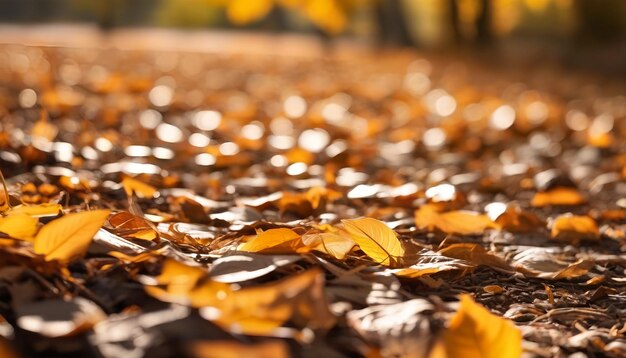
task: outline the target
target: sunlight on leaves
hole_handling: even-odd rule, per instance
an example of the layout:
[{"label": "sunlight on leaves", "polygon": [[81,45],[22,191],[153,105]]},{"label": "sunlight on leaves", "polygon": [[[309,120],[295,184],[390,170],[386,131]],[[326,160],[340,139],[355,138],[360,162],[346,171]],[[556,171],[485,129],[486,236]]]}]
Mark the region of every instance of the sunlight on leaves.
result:
[{"label": "sunlight on leaves", "polygon": [[341,220],[345,228],[362,251],[371,258],[378,263],[387,266],[393,266],[397,264],[399,259],[403,257],[405,251],[395,232],[382,222],[378,220],[370,218],[359,218],[361,219]]},{"label": "sunlight on leaves", "polygon": [[35,238],[34,249],[36,253],[44,256],[47,261],[57,260],[60,261],[70,261],[75,258],[82,256],[86,251],[93,237],[102,226],[111,212],[108,210],[95,210],[76,213],[68,214],[45,225],[41,228]]},{"label": "sunlight on leaves", "polygon": [[461,295],[459,309],[448,325],[441,337],[441,345],[429,356],[433,358],[446,357],[450,358],[463,357],[508,358],[516,358],[521,356],[522,350],[522,338],[521,333],[511,321],[494,315],[482,306],[478,304],[468,295]]},{"label": "sunlight on leaves", "polygon": [[0,232],[4,233],[14,238],[28,241],[32,241],[33,237],[37,232],[38,219],[24,214],[13,214],[0,219]]},{"label": "sunlight on leaves", "polygon": [[306,252],[309,249],[303,245],[299,234],[290,229],[284,228],[278,228],[276,229],[270,229],[259,234],[251,240],[242,245],[238,250],[248,252],[271,253],[277,254],[284,253]]},{"label": "sunlight on leaves", "polygon": [[585,203],[585,199],[576,189],[565,187],[558,187],[549,191],[543,192],[537,192],[532,199],[531,205],[535,207],[543,207],[551,205],[562,206],[573,206]]}]

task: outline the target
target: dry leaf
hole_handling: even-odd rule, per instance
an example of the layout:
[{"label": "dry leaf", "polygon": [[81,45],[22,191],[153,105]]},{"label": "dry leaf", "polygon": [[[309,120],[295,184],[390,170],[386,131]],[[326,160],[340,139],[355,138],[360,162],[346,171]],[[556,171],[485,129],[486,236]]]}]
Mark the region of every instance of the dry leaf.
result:
[{"label": "dry leaf", "polygon": [[93,237],[102,226],[105,221],[110,214],[110,210],[95,210],[69,214],[54,220],[42,227],[35,238],[34,249],[35,253],[45,256],[46,261],[56,260],[63,261],[70,261],[75,258],[83,255],[86,251]]},{"label": "dry leaf", "polygon": [[124,177],[121,183],[128,197],[133,196],[133,192],[138,198],[149,198],[153,197],[157,190],[156,188],[150,185],[133,178],[129,177]]},{"label": "dry leaf", "polygon": [[538,216],[531,212],[523,210],[519,207],[510,205],[506,207],[506,209],[493,217],[490,217],[500,229],[511,232],[529,232],[536,231],[537,229],[545,227],[545,224]]},{"label": "dry leaf", "polygon": [[595,221],[591,217],[585,216],[580,216],[569,214],[565,214],[557,217],[552,224],[551,231],[551,238],[555,240],[565,241],[577,244],[583,240],[599,240],[600,238],[599,230]]},{"label": "dry leaf", "polygon": [[114,229],[115,234],[123,237],[151,241],[157,238],[159,236],[151,224],[146,220],[140,217],[127,212],[120,212],[111,216],[108,220],[109,223]]},{"label": "dry leaf", "polygon": [[531,247],[523,250],[513,255],[510,261],[515,268],[526,276],[552,280],[576,278],[586,274],[594,266],[594,262],[589,260],[580,259],[574,262],[568,262],[561,259],[554,248],[545,248]]},{"label": "dry leaf", "polygon": [[378,263],[387,266],[395,266],[403,256],[405,251],[395,232],[388,227],[382,222],[378,220],[370,218],[359,218],[361,219],[341,220],[345,228],[363,252]]},{"label": "dry leaf", "polygon": [[342,230],[338,230],[335,232],[328,232],[308,233],[303,235],[301,239],[304,244],[313,250],[327,254],[339,260],[343,260],[347,254],[351,251],[356,244],[355,242],[348,233]]},{"label": "dry leaf", "polygon": [[459,357],[506,358],[519,358],[522,353],[522,334],[511,321],[494,315],[482,306],[474,302],[470,295],[461,295],[459,309],[455,315],[450,321],[440,340],[441,344],[430,356],[431,358],[440,357],[454,358]]},{"label": "dry leaf", "polygon": [[542,207],[550,205],[570,206],[583,204],[586,200],[582,196],[576,189],[567,187],[557,187],[553,189],[545,192],[537,192],[532,199],[531,205],[535,207]]},{"label": "dry leaf", "polygon": [[59,204],[43,203],[45,204],[33,205],[22,205],[14,207],[11,212],[12,215],[22,214],[31,216],[36,217],[40,217],[57,216],[62,210],[62,206]]},{"label": "dry leaf", "polygon": [[464,260],[478,266],[481,265],[488,266],[495,269],[503,270],[509,272],[511,268],[503,259],[493,254],[488,253],[483,247],[477,244],[469,243],[461,243],[457,244],[453,244],[444,248],[438,252],[442,255],[459,259]]},{"label": "dry leaf", "polygon": [[392,271],[394,275],[401,277],[414,279],[432,275],[440,272],[453,271],[460,271],[459,277],[474,270],[475,266],[467,261],[449,257],[429,250],[425,250],[420,252],[416,263],[409,267],[395,270]]},{"label": "dry leaf", "polygon": [[4,233],[11,237],[22,240],[31,241],[37,232],[38,219],[24,214],[12,214],[8,216],[0,219],[0,232]]},{"label": "dry leaf", "polygon": [[257,335],[267,335],[288,321],[299,328],[322,329],[329,329],[335,322],[335,318],[329,310],[324,290],[324,274],[318,269],[312,269],[289,277],[278,282],[254,287],[249,287],[227,293],[215,292],[214,283],[209,283],[199,287],[192,294],[192,304],[197,307],[211,306],[202,309],[201,314],[206,318],[231,331]]},{"label": "dry leaf", "polygon": [[279,254],[284,253],[307,252],[308,248],[302,244],[299,234],[290,229],[284,228],[278,228],[276,229],[270,229],[259,234],[251,240],[244,244],[238,249],[241,251]]},{"label": "dry leaf", "polygon": [[416,227],[430,231],[438,230],[448,234],[469,235],[483,234],[485,230],[498,227],[485,215],[470,211],[460,210],[441,213],[437,212],[436,208],[431,205],[425,205],[415,212]]},{"label": "dry leaf", "polygon": [[245,344],[234,341],[216,341],[210,341],[194,343],[191,348],[196,358],[241,358],[245,357],[256,358],[286,358],[290,357],[288,346],[284,341],[277,340],[253,344]]}]

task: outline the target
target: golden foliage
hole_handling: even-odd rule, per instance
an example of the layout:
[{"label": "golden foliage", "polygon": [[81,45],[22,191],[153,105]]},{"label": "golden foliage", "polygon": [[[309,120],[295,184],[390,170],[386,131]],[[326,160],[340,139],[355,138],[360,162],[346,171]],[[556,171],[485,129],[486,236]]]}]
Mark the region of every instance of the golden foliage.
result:
[{"label": "golden foliage", "polygon": [[346,230],[352,237],[362,251],[375,261],[380,264],[387,266],[392,266],[397,265],[398,261],[403,257],[405,251],[395,232],[388,227],[382,222],[378,220],[370,218],[359,218],[361,219],[341,220]]},{"label": "golden foliage", "polygon": [[35,238],[34,247],[35,253],[43,255],[46,261],[56,260],[64,262],[70,261],[83,255],[86,251],[93,237],[102,226],[105,221],[110,214],[110,210],[95,210],[76,213],[68,214],[45,225],[41,228]]}]

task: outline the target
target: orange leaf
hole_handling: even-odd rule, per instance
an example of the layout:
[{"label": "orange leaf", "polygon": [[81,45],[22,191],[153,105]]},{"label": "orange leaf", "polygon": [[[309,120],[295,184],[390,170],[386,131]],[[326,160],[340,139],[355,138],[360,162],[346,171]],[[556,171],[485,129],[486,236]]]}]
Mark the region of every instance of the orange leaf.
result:
[{"label": "orange leaf", "polygon": [[24,240],[31,241],[37,231],[38,219],[32,217],[24,214],[12,214],[8,216],[0,219],[0,231],[14,238]]},{"label": "orange leaf", "polygon": [[567,241],[576,244],[582,240],[599,240],[600,238],[599,230],[595,221],[591,218],[587,216],[580,216],[569,214],[565,214],[557,217],[552,224],[551,233],[551,238],[556,240]]},{"label": "orange leaf", "polygon": [[239,249],[239,251],[269,253],[290,253],[308,251],[308,248],[304,247],[300,239],[300,235],[290,229],[285,228],[269,229],[261,233],[251,240],[244,244]]},{"label": "orange leaf", "polygon": [[46,261],[56,260],[63,261],[69,261],[84,254],[96,232],[100,229],[111,212],[108,210],[97,210],[93,211],[87,211],[78,213],[68,214],[43,226],[35,238],[34,249],[35,253],[45,256]]},{"label": "orange leaf", "polygon": [[582,196],[576,189],[565,187],[557,187],[553,189],[545,192],[537,192],[532,199],[531,205],[535,207],[542,207],[550,205],[557,205],[566,206],[579,205],[585,203],[585,200]]},{"label": "orange leaf", "polygon": [[129,177],[124,177],[121,183],[126,193],[129,198],[133,193],[141,198],[149,198],[153,197],[157,190],[156,188],[148,184],[142,182],[136,179]]},{"label": "orange leaf", "polygon": [[522,340],[521,333],[511,321],[494,315],[482,306],[474,302],[470,295],[460,295],[460,308],[450,321],[440,340],[441,345],[431,353],[431,358],[438,357],[454,358],[459,357],[506,358],[516,358],[522,355]]},{"label": "orange leaf", "polygon": [[470,211],[460,210],[441,213],[437,212],[433,206],[429,205],[425,205],[415,212],[415,217],[416,225],[421,229],[425,229],[431,231],[438,230],[448,234],[471,235],[482,234],[485,230],[498,227],[485,215]]}]

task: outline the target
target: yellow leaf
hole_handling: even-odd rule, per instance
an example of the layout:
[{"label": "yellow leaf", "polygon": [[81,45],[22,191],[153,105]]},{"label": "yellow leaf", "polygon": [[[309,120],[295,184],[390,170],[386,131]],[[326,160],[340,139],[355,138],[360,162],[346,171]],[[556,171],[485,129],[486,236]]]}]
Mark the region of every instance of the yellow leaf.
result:
[{"label": "yellow leaf", "polygon": [[136,179],[128,177],[125,177],[122,181],[122,185],[126,193],[129,198],[133,193],[141,198],[149,198],[153,197],[156,192],[156,188],[148,184],[142,182]]},{"label": "yellow leaf", "polygon": [[348,235],[347,233],[342,234],[329,232],[324,232],[320,233],[306,234],[301,237],[304,244],[313,250],[325,253],[338,259],[343,260],[356,244]]},{"label": "yellow leaf", "polygon": [[404,255],[405,251],[395,232],[388,227],[382,222],[378,220],[370,218],[359,218],[361,219],[341,220],[345,228],[352,236],[354,240],[363,252],[378,263],[387,266],[393,266]]},{"label": "yellow leaf", "polygon": [[531,205],[535,207],[542,207],[550,205],[555,205],[568,206],[579,205],[585,203],[585,200],[579,192],[575,188],[561,187],[557,187],[549,191],[543,192],[537,192],[532,199]]},{"label": "yellow leaf", "polygon": [[36,217],[55,216],[59,214],[62,210],[62,206],[58,204],[54,204],[44,203],[46,204],[32,205],[21,205],[13,208],[10,215],[16,215],[21,214]]},{"label": "yellow leaf", "polygon": [[270,229],[259,234],[254,238],[240,247],[240,251],[252,252],[271,253],[277,254],[280,253],[290,253],[306,251],[306,247],[302,245],[299,234],[290,229],[284,228],[278,228],[276,229]]},{"label": "yellow leaf", "polygon": [[599,230],[595,221],[591,217],[585,216],[580,216],[569,214],[565,214],[557,217],[552,224],[551,233],[551,238],[556,240],[567,241],[576,244],[582,240],[599,240],[600,238]]},{"label": "yellow leaf", "polygon": [[474,302],[470,295],[461,295],[460,300],[460,308],[450,322],[441,339],[443,345],[437,349],[445,350],[445,357],[451,358],[462,357],[503,358],[516,358],[521,356],[522,350],[522,342],[521,333],[511,321],[494,315],[482,306]]},{"label": "yellow leaf", "polygon": [[24,214],[13,214],[0,219],[0,231],[14,238],[30,241],[37,232],[38,219]]},{"label": "yellow leaf", "polygon": [[267,15],[273,6],[273,0],[257,0],[253,1],[245,0],[231,0],[228,6],[227,11],[228,20],[237,25],[243,25],[251,23],[260,19]]},{"label": "yellow leaf", "polygon": [[34,249],[37,254],[44,255],[47,261],[55,260],[64,261],[69,261],[75,258],[83,255],[86,251],[93,237],[102,226],[109,215],[110,210],[97,210],[93,211],[87,211],[78,213],[68,214],[43,226],[35,238]]},{"label": "yellow leaf", "polygon": [[347,25],[347,18],[345,13],[336,0],[310,0],[307,2],[306,13],[312,22],[323,30],[331,34],[337,34],[343,31]]},{"label": "yellow leaf", "polygon": [[[335,323],[335,316],[330,312],[324,291],[324,273],[318,269],[312,269],[289,277],[277,282],[253,287],[248,287],[233,291],[225,291],[220,292],[215,289],[215,282],[205,283],[192,293],[192,305],[196,307],[213,306],[219,310],[220,314],[210,317],[203,315],[227,330],[245,334],[264,335],[268,334],[288,321],[297,328],[328,329]],[[214,311],[212,308],[207,311],[212,315]]]}]

